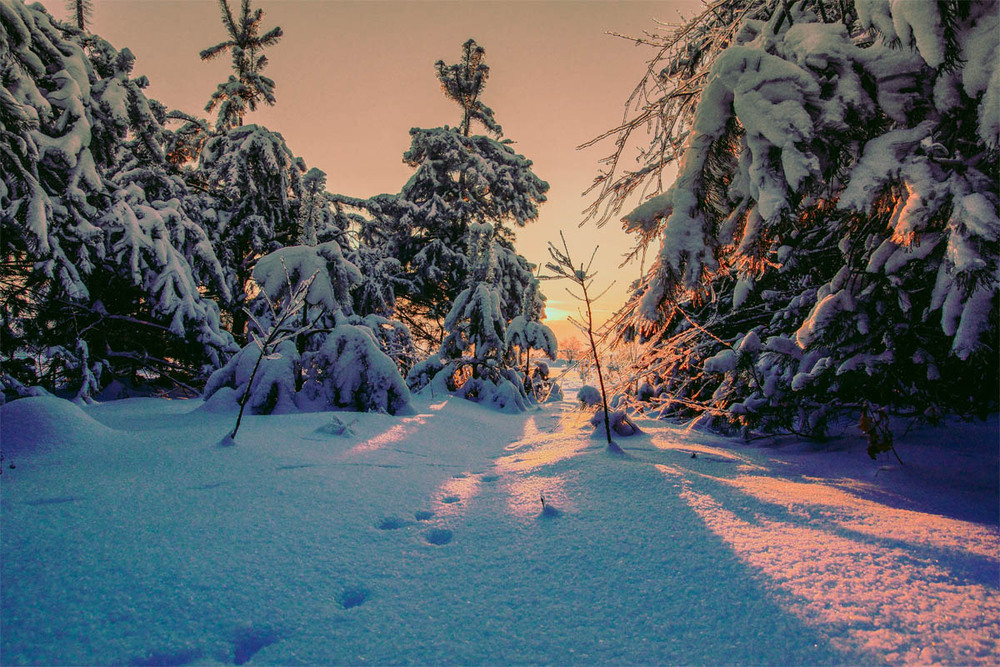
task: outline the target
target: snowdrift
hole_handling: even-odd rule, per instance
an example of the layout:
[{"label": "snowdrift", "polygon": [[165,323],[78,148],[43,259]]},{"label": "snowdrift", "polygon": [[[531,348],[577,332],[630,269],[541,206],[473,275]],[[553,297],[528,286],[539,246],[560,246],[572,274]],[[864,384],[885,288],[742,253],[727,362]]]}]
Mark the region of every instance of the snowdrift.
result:
[{"label": "snowdrift", "polygon": [[49,396],[23,398],[0,406],[0,440],[4,454],[9,457],[29,455],[39,451],[64,450],[105,442],[112,438],[117,432],[97,421],[77,405],[67,400]]}]

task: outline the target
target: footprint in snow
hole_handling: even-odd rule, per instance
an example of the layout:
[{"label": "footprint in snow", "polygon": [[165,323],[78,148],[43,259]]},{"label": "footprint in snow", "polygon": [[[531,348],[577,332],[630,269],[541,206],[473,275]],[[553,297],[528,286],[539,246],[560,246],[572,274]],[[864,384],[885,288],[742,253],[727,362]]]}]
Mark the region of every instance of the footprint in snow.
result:
[{"label": "footprint in snow", "polygon": [[415,519],[419,521],[426,521],[430,519],[434,516],[434,512],[429,510],[419,510],[414,513]]},{"label": "footprint in snow", "polygon": [[451,504],[460,502],[460,497],[455,495],[448,495],[441,498],[441,503]]},{"label": "footprint in snow", "polygon": [[453,532],[447,529],[437,528],[429,531],[424,536],[426,541],[430,544],[439,546],[447,544],[453,539]]},{"label": "footprint in snow", "polygon": [[347,586],[334,596],[338,605],[345,609],[349,609],[360,606],[366,602],[370,596],[369,590],[363,586]]},{"label": "footprint in snow", "polygon": [[490,483],[498,481],[500,479],[500,475],[494,474],[486,474],[481,477],[481,481],[485,483]]},{"label": "footprint in snow", "polygon": [[233,645],[233,664],[242,665],[248,662],[262,649],[278,642],[280,638],[276,631],[267,627],[250,627],[235,631],[230,638]]},{"label": "footprint in snow", "polygon": [[410,522],[397,516],[385,516],[374,526],[380,530],[396,530],[410,525]]}]

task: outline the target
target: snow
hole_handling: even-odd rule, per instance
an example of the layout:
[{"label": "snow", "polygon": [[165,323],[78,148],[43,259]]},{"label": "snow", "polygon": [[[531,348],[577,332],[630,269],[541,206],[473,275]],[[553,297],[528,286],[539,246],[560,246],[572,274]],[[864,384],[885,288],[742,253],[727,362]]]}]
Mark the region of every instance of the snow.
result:
[{"label": "snow", "polygon": [[913,128],[898,129],[886,133],[870,141],[865,145],[863,154],[853,169],[852,177],[838,202],[838,208],[845,210],[855,208],[866,211],[870,210],[876,196],[885,183],[897,177],[903,165],[903,158],[928,135],[932,128],[929,123],[922,123]]},{"label": "snow", "polygon": [[[136,58],[99,40],[67,42],[47,16],[14,0],[0,0],[11,59],[0,96],[15,173],[0,184],[0,216],[50,289],[36,298],[84,298],[104,275],[135,289],[140,315],[205,352],[181,365],[216,366],[202,401],[133,400],[92,404],[116,354],[98,323],[119,316],[110,297],[82,303],[76,338],[57,335],[71,320],[53,319],[44,355],[78,377],[74,404],[3,375],[2,384],[30,397],[0,407],[2,664],[706,663],[711,664],[996,663],[1000,650],[1000,538],[997,418],[935,431],[894,429],[905,464],[867,460],[863,435],[841,422],[822,450],[791,438],[749,445],[626,414],[624,401],[611,400],[615,432],[628,438],[626,455],[610,459],[601,438],[601,395],[593,386],[556,388],[541,407],[526,391],[518,352],[557,353],[529,263],[511,249],[513,229],[534,219],[548,189],[510,143],[449,128],[415,129],[404,161],[417,171],[399,194],[368,200],[370,219],[331,210],[323,173],[296,159],[279,134],[255,125],[232,127],[208,140],[196,170],[212,192],[197,195],[164,160],[163,107],[141,93],[149,81],[129,76]],[[696,377],[723,374],[683,396],[712,403],[710,417],[777,411],[811,431],[849,400],[826,387],[908,358],[955,389],[943,351],[965,362],[986,357],[995,332],[1000,224],[988,153],[967,151],[973,126],[987,149],[1000,137],[1000,73],[995,0],[968,7],[948,37],[949,5],[901,0],[855,0],[859,22],[883,35],[860,36],[800,5],[763,22],[749,19],[706,76],[698,110],[679,123],[688,138],[676,185],[622,218],[627,229],[662,238],[651,277],[640,288],[642,314],[655,321],[681,292],[739,275],[730,298],[734,308],[767,302],[756,328],[710,344]],[[280,302],[304,279],[302,330],[237,352],[216,303],[243,303],[251,274],[263,295]],[[409,331],[392,316],[392,278],[412,281],[406,302],[424,308],[426,287],[454,296],[440,353],[411,367],[408,389],[399,371],[414,362]],[[770,247],[787,272],[808,258],[812,238],[821,243],[817,275],[787,290],[770,279]],[[219,128],[242,119],[246,83],[231,77],[212,98],[222,104]],[[851,260],[827,283],[825,244]],[[499,137],[489,107],[455,100]],[[857,233],[856,214],[887,217],[886,229]],[[297,231],[302,245],[272,251],[278,230]],[[237,438],[228,437],[244,395],[250,408]],[[271,103],[272,80],[257,75],[254,93]],[[819,196],[836,202],[842,214],[816,216]],[[347,242],[358,223],[360,243],[387,234],[385,248]],[[944,341],[922,338],[940,312]],[[896,307],[911,320],[876,322]],[[646,378],[640,392],[670,398]],[[839,160],[843,177],[823,183]],[[912,352],[894,341],[915,337]]]},{"label": "snow", "polygon": [[997,419],[899,436],[896,447],[907,464],[868,461],[863,438],[850,432],[819,447],[788,438],[753,447],[656,421],[636,420],[644,432],[626,440],[627,458],[609,458],[573,399],[510,416],[441,394],[415,396],[407,416],[353,413],[246,416],[236,446],[218,447],[219,438],[231,428],[235,412],[202,411],[198,400],[132,399],[83,407],[50,397],[21,399],[0,407],[5,463],[1,480],[3,664],[168,664],[547,663],[720,664],[993,663],[998,650],[1000,531],[997,514]]},{"label": "snow", "polygon": [[[295,385],[296,371],[300,362],[300,356],[293,341],[283,340],[265,356],[261,355],[263,344],[251,343],[244,347],[223,366],[209,377],[204,392],[207,409],[223,411],[235,405],[247,395],[247,404],[252,414],[262,414],[295,412],[298,408],[295,399]],[[247,387],[252,377],[254,381],[248,396]]]},{"label": "snow", "polygon": [[555,359],[558,351],[558,341],[550,328],[540,322],[526,319],[525,315],[517,315],[507,326],[505,337],[505,343],[509,350],[513,346],[518,346],[523,352],[532,349],[539,350],[550,359]]},{"label": "snow", "polygon": [[996,290],[992,289],[979,289],[965,302],[952,345],[952,351],[961,359],[965,360],[975,351],[979,344],[979,339],[991,312],[991,308]]},{"label": "snow", "polygon": [[633,233],[641,232],[648,233],[654,232],[658,224],[672,212],[672,204],[667,192],[659,195],[652,197],[622,217],[621,222],[626,232]]},{"label": "snow", "polygon": [[601,394],[597,388],[591,385],[583,385],[577,392],[576,398],[580,405],[584,407],[593,407],[601,404],[602,400]]},{"label": "snow", "polygon": [[[395,364],[379,347],[374,333],[366,326],[343,324],[324,334],[318,349],[310,349],[300,354],[293,340],[283,340],[261,357],[264,341],[249,344],[211,375],[205,387],[206,408],[213,411],[233,410],[246,393],[251,414],[278,414],[302,411],[319,411],[339,408],[394,413],[404,409],[410,397],[409,391]],[[254,380],[247,395],[251,376]]]},{"label": "snow", "polygon": [[754,281],[752,277],[746,276],[740,276],[734,289],[732,301],[734,308],[738,308],[745,302],[747,298],[752,292],[754,285]]},{"label": "snow", "polygon": [[796,340],[799,346],[804,349],[811,345],[820,331],[832,320],[842,312],[852,312],[856,306],[849,291],[841,290],[821,297],[796,333]]},{"label": "snow", "polygon": [[294,286],[314,275],[316,276],[309,288],[305,301],[311,306],[319,306],[327,313],[335,313],[349,303],[349,290],[352,285],[360,282],[362,278],[360,271],[345,259],[338,244],[332,241],[324,244],[291,246],[282,248],[266,255],[258,260],[253,271],[254,279],[260,287],[273,301],[289,291],[289,283]]},{"label": "snow", "polygon": [[889,43],[897,39],[905,46],[915,46],[929,66],[936,68],[943,64],[945,46],[942,34],[941,17],[936,3],[913,2],[909,0],[854,0],[860,23],[865,27],[875,27]]},{"label": "snow", "polygon": [[403,409],[410,399],[410,393],[393,360],[380,350],[375,336],[368,327],[345,324],[334,328],[321,347],[312,357],[308,380],[304,389],[322,397],[324,406],[334,406],[385,412],[394,414]]}]

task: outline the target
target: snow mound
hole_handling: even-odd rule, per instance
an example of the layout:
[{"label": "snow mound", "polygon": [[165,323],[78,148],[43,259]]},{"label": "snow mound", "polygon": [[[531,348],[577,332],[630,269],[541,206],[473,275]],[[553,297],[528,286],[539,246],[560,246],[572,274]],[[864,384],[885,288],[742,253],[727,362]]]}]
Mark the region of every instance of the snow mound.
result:
[{"label": "snow mound", "polygon": [[580,404],[585,407],[592,407],[600,404],[602,399],[599,391],[594,387],[590,385],[584,385],[577,391],[577,399]]},{"label": "snow mound", "polygon": [[0,406],[0,439],[5,455],[22,454],[102,441],[111,437],[117,432],[87,415],[78,405],[66,400],[50,396],[40,396],[21,399]]}]

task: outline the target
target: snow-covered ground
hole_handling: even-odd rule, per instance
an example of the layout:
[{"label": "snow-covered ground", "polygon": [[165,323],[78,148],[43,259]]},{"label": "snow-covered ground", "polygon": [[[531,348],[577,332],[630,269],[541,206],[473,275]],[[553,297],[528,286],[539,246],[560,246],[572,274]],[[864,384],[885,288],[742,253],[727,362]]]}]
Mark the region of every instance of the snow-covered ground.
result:
[{"label": "snow-covered ground", "polygon": [[995,663],[1000,657],[1000,551],[997,419],[902,435],[896,442],[906,465],[868,460],[862,439],[847,435],[819,447],[787,440],[747,445],[657,422],[639,422],[645,434],[622,440],[627,458],[610,457],[569,401],[510,417],[452,397],[416,396],[409,415],[330,413],[245,418],[235,446],[219,446],[235,415],[208,411],[200,401],[133,399],[83,407],[53,398],[22,399],[1,407],[4,467],[2,482],[2,664],[303,664],[418,663],[858,664]]}]

